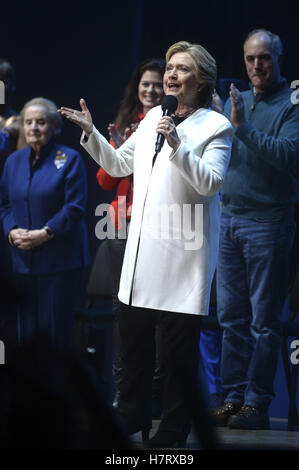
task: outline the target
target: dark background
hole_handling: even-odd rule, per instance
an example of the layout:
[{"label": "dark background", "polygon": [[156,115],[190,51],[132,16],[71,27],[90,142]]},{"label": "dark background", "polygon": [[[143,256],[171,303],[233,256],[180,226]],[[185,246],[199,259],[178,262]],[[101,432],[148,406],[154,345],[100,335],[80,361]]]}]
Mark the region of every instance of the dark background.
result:
[{"label": "dark background", "polygon": [[[243,41],[248,32],[256,28],[264,27],[279,35],[284,45],[285,55],[282,73],[290,83],[299,78],[298,65],[298,6],[291,1],[249,1],[245,2],[208,0],[202,1],[172,0],[164,1],[136,0],[124,1],[43,2],[1,5],[0,12],[1,51],[0,56],[9,60],[15,68],[17,77],[17,87],[14,105],[18,112],[27,100],[37,96],[43,96],[52,100],[59,106],[78,107],[80,98],[84,97],[92,114],[95,125],[107,137],[107,125],[114,120],[125,87],[133,71],[140,60],[152,57],[163,57],[169,46],[180,39],[202,44],[217,60],[219,77],[232,77],[247,80],[243,60]],[[79,144],[80,129],[65,120],[62,138],[63,143],[80,151],[84,159],[88,176],[89,196],[86,220],[89,229],[91,253],[92,257],[99,243],[95,236],[94,229],[96,224],[95,209],[100,202],[111,202],[113,194],[102,191],[97,184],[95,177],[98,167]],[[279,417],[282,405],[286,411],[287,400],[283,400],[283,405],[279,404]]]},{"label": "dark background", "polygon": [[[297,37],[298,11],[290,1],[278,1],[264,2],[255,0],[250,2],[224,1],[168,1],[132,0],[127,2],[106,0],[82,2],[27,2],[2,6],[0,10],[1,32],[1,56],[8,59],[15,67],[17,78],[17,90],[14,104],[18,112],[27,100],[37,96],[43,96],[53,100],[59,106],[78,107],[80,97],[84,97],[92,114],[95,125],[107,136],[107,125],[115,118],[124,89],[133,71],[140,60],[152,57],[163,57],[169,46],[180,39],[202,44],[217,60],[219,77],[230,77],[247,79],[243,63],[242,50],[244,38],[250,30],[263,26],[278,34],[281,38],[285,48],[285,59],[282,72],[289,82],[299,78],[297,71],[298,43]],[[89,227],[91,251],[93,255],[99,242],[95,237],[94,230],[97,220],[94,214],[95,208],[100,202],[109,202],[114,194],[103,192],[98,186],[95,177],[97,166],[79,145],[80,129],[65,120],[62,142],[80,150],[85,160],[89,184],[89,201],[86,219]]]}]

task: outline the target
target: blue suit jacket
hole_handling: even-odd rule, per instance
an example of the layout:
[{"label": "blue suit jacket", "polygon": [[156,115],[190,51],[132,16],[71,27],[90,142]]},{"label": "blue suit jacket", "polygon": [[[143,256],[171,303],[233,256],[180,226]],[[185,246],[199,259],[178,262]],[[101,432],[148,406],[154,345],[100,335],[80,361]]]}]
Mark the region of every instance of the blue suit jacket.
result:
[{"label": "blue suit jacket", "polygon": [[4,233],[6,237],[13,227],[32,229],[39,229],[46,225],[50,227],[54,234],[54,238],[34,249],[29,251],[25,251],[12,247],[13,271],[28,274],[46,274],[64,271],[81,267],[89,262],[87,230],[84,221],[84,216],[87,197],[87,185],[85,168],[80,155],[77,151],[55,143],[51,141],[42,149],[40,157],[32,168],[31,162],[32,150],[28,148],[17,151],[10,155],[6,161],[1,181],[0,194],[0,213],[3,224]]}]

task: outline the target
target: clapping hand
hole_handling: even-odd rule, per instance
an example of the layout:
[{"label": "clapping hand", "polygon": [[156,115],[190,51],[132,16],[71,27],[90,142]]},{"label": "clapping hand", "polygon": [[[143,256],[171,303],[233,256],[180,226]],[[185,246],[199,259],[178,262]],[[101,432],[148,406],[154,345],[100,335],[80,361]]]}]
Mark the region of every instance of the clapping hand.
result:
[{"label": "clapping hand", "polygon": [[116,148],[118,148],[123,144],[125,139],[124,138],[122,134],[119,131],[116,125],[112,123],[113,124],[109,124],[108,129],[110,138],[113,142]]},{"label": "clapping hand", "polygon": [[221,114],[223,113],[223,104],[221,99],[219,95],[215,89],[212,96],[211,109],[212,109],[217,112]]},{"label": "clapping hand", "polygon": [[119,148],[130,136],[137,128],[138,127],[138,123],[132,123],[131,126],[126,128],[123,134],[122,135],[115,124],[109,124],[108,128],[110,139],[112,139],[116,148]]},{"label": "clapping hand", "polygon": [[81,127],[87,136],[88,137],[92,132],[93,128],[93,124],[91,115],[87,107],[84,99],[80,99],[80,103],[81,111],[80,111],[65,107],[61,107],[58,111],[61,115],[67,118],[67,119]]},{"label": "clapping hand", "polygon": [[245,120],[244,103],[243,98],[241,92],[237,89],[233,83],[232,83],[230,87],[230,91],[229,95],[231,99],[232,106],[231,117],[231,121],[234,127],[236,128]]}]

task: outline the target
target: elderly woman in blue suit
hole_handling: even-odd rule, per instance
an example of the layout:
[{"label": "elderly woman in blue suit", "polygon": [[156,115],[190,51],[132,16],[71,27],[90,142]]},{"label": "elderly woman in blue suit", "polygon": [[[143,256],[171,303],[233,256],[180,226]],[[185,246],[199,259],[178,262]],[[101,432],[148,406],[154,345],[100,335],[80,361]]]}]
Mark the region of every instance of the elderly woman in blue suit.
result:
[{"label": "elderly woman in blue suit", "polygon": [[80,155],[77,151],[55,142],[54,138],[60,131],[61,119],[53,102],[44,98],[35,98],[26,103],[21,113],[25,136],[28,147],[11,154],[6,161],[1,181],[0,204],[0,212],[3,223],[4,233],[12,247],[12,263],[20,296],[20,302],[18,312],[18,337],[20,342],[28,341],[39,335],[49,337],[58,348],[68,348],[71,344],[74,302],[80,285],[82,269],[89,261],[87,234],[84,218],[87,195],[87,186],[85,168]]}]

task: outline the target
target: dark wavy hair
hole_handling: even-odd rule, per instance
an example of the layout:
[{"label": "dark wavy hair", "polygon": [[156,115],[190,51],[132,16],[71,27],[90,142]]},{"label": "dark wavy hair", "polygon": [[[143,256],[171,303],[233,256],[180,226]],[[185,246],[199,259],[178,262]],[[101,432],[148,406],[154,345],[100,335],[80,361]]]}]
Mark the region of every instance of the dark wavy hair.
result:
[{"label": "dark wavy hair", "polygon": [[163,80],[163,76],[165,69],[165,61],[162,59],[155,59],[145,60],[141,62],[133,74],[125,90],[124,97],[121,102],[119,110],[115,121],[120,131],[123,132],[128,127],[137,119],[138,113],[142,112],[142,106],[139,100],[138,95],[138,87],[142,76],[144,72],[149,71],[155,71],[159,73]]}]

